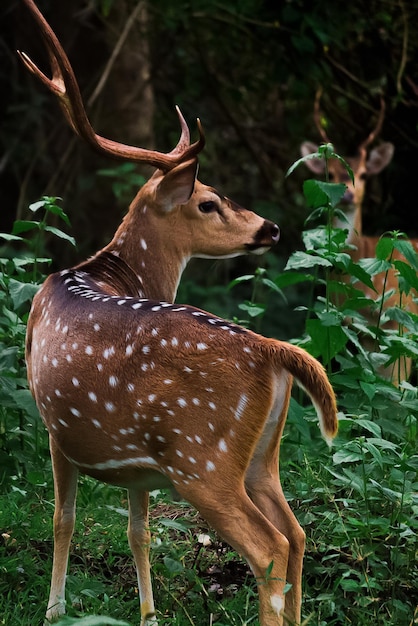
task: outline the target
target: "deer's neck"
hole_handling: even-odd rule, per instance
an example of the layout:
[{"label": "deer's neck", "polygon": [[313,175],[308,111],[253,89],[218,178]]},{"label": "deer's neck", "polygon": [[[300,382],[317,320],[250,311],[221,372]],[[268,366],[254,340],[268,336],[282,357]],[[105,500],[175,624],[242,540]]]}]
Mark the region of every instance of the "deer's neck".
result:
[{"label": "deer's neck", "polygon": [[112,240],[104,250],[118,256],[131,267],[143,286],[142,291],[138,296],[153,299],[164,300],[170,302],[174,301],[181,276],[191,256],[180,244],[170,226],[165,218],[158,219],[152,211],[145,206],[129,211]]},{"label": "deer's neck", "polygon": [[334,227],[348,230],[347,243],[356,247],[356,250],[350,250],[351,257],[356,261],[363,256],[362,251],[363,240],[364,238],[362,232],[362,218],[361,205],[349,204],[344,210],[346,221],[335,219],[334,223]]}]

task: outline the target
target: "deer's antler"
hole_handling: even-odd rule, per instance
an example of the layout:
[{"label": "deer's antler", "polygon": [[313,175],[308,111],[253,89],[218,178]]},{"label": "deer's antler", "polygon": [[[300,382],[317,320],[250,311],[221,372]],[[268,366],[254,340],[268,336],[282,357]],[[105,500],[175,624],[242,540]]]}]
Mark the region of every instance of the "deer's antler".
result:
[{"label": "deer's antler", "polygon": [[380,109],[378,117],[375,128],[371,131],[365,140],[361,143],[359,147],[359,151],[366,150],[368,146],[372,143],[379,134],[381,130],[383,123],[385,115],[385,110],[386,106],[383,97],[380,97]]},{"label": "deer's antler", "polygon": [[168,171],[180,163],[196,157],[203,148],[205,144],[203,128],[198,118],[197,123],[200,138],[194,143],[190,145],[190,133],[186,122],[178,107],[176,108],[181,128],[181,135],[177,145],[169,154],[124,144],[102,137],[93,130],[86,113],[78,84],[69,60],[58,39],[48,23],[32,0],[24,0],[38,26],[47,49],[52,71],[52,79],[46,76],[29,57],[25,52],[17,51],[20,57],[25,65],[58,99],[67,121],[75,132],[97,150],[103,153],[120,159],[138,162],[144,162],[163,170]]},{"label": "deer's antler", "polygon": [[322,94],[322,89],[318,88],[315,95],[314,107],[314,111],[313,115],[314,121],[320,135],[325,143],[331,143],[327,135],[324,127],[321,121],[321,116],[320,101]]}]

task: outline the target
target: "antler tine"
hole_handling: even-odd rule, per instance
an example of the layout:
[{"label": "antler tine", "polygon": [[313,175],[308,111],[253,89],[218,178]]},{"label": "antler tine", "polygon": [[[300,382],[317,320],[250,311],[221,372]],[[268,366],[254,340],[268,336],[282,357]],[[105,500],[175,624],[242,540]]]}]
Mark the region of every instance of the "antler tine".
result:
[{"label": "antler tine", "polygon": [[177,145],[171,152],[171,154],[181,151],[190,146],[190,133],[189,128],[183,115],[178,105],[176,105],[176,111],[179,119],[181,130],[181,135],[179,141]]},{"label": "antler tine", "polygon": [[199,134],[199,138],[195,143],[190,145],[190,131],[185,119],[179,107],[176,104],[176,111],[179,119],[181,130],[181,136],[175,148],[169,153],[170,155],[183,154],[187,154],[187,158],[191,158],[197,155],[205,146],[205,137],[203,127],[199,119],[197,119],[197,123]]},{"label": "antler tine", "polygon": [[322,94],[322,89],[318,88],[315,96],[314,109],[314,113],[313,115],[315,124],[322,138],[325,143],[330,143],[330,141],[321,122],[321,118],[320,101]]},{"label": "antler tine", "polygon": [[171,153],[163,153],[138,147],[131,146],[108,139],[95,133],[86,114],[80,91],[75,76],[68,58],[52,29],[32,0],[24,0],[41,31],[49,56],[52,72],[52,79],[48,78],[29,57],[26,53],[18,51],[20,57],[25,65],[58,99],[65,116],[72,129],[98,151],[119,159],[147,163],[164,171],[168,171],[180,163],[195,157],[203,148],[205,143],[203,129],[198,121],[199,140],[191,145],[188,128],[183,116],[179,114],[182,131],[179,143]]},{"label": "antler tine", "polygon": [[[29,57],[26,53],[19,51],[17,53],[25,65],[58,99],[65,116],[70,125],[77,134],[82,134],[82,132],[77,126],[71,99],[67,95],[67,85],[65,79],[65,74],[71,74],[72,70],[66,55],[54,33],[32,0],[24,0],[40,28],[47,50],[52,70],[52,79],[48,78]],[[74,100],[78,100],[81,104],[81,111],[84,112],[81,97],[77,84],[74,78],[75,88],[72,94]],[[87,118],[84,113],[85,120],[89,126]]]},{"label": "antler tine", "polygon": [[380,102],[380,109],[379,114],[375,128],[371,131],[367,138],[360,144],[359,149],[361,151],[366,149],[374,140],[379,134],[381,130],[384,121],[386,104],[382,96],[381,95]]}]

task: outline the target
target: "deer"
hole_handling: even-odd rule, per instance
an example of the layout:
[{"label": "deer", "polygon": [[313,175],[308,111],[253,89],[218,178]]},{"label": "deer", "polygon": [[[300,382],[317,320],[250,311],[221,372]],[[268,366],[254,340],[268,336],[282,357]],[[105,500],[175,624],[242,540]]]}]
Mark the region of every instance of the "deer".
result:
[{"label": "deer", "polygon": [[110,156],[150,164],[158,169],[138,193],[110,243],[87,260],[49,275],[34,297],[27,325],[26,360],[29,386],[49,435],[55,496],[53,569],[46,616],[47,624],[65,614],[65,580],[75,519],[77,481],[80,473],[127,489],[129,514],[127,534],[137,571],[141,626],[154,626],[157,622],[150,571],[149,491],[169,487],[192,505],[223,538],[247,560],[258,583],[260,626],[278,626],[301,623],[301,580],[306,536],[285,499],[279,476],[279,451],[294,379],[304,388],[316,408],[321,433],[329,444],[336,435],[338,426],[335,394],[322,365],[300,347],[263,336],[194,307],[175,303],[175,293],[184,267],[192,256],[223,258],[245,254],[260,254],[278,242],[278,226],[239,206],[196,179],[197,156],[204,144],[203,128],[198,121],[199,140],[191,145],[189,128],[178,109],[182,135],[176,148],[167,154],[117,143],[96,134],[89,123],[71,64],[53,31],[32,0],[24,0],[42,34],[53,70],[50,80],[23,51],[19,53],[25,65],[58,99],[71,128],[97,150]]},{"label": "deer", "polygon": [[[333,182],[345,184],[346,188],[341,205],[346,221],[334,218],[333,227],[347,229],[347,251],[353,261],[357,263],[362,259],[375,258],[377,244],[382,237],[363,235],[362,216],[367,180],[372,176],[377,175],[390,164],[394,153],[394,145],[388,141],[369,149],[379,134],[383,124],[385,112],[385,104],[383,98],[375,127],[359,145],[355,156],[344,158],[352,169],[353,181],[340,160],[333,158],[328,163],[329,178]],[[355,285],[369,299],[376,300],[377,296],[383,299],[382,308],[383,313],[389,308],[400,304],[399,290],[397,273],[394,269],[390,269],[385,279],[381,272],[372,277],[373,288],[359,281]],[[404,357],[390,366],[379,368],[379,374],[397,385],[411,376],[412,360]],[[319,106],[320,90],[316,96],[314,108],[314,122],[324,143],[331,143],[321,122],[321,114]],[[324,159],[314,158],[304,162],[315,175],[323,175],[325,170]],[[418,314],[418,304],[414,298],[417,294],[410,293],[402,297],[402,306],[414,314]],[[318,151],[318,145],[310,141],[306,141],[301,144],[301,155],[305,156]],[[369,308],[364,314],[370,324],[377,325],[379,310]],[[368,351],[375,351],[375,342],[367,337],[362,337],[362,344]],[[382,326],[395,331],[400,328],[395,320],[386,320]],[[405,261],[403,255],[396,248],[391,259]],[[408,239],[413,246],[418,252],[418,239]],[[335,302],[337,306],[342,303],[339,295]]]}]

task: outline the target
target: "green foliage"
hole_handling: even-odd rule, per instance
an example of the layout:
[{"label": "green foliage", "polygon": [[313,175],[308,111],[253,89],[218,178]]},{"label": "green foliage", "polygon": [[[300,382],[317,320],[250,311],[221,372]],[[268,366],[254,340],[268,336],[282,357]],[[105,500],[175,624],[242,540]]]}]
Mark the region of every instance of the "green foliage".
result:
[{"label": "green foliage", "polygon": [[[38,412],[27,385],[24,352],[26,325],[31,301],[43,278],[41,267],[49,264],[51,259],[41,256],[45,233],[49,233],[74,245],[74,239],[56,227],[48,224],[48,218],[55,216],[69,224],[67,216],[57,204],[58,198],[45,197],[30,206],[30,210],[35,214],[43,212],[40,220],[17,221],[14,226],[12,235],[0,233],[0,238],[6,242],[0,257],[0,450],[0,484],[9,489],[11,479],[25,473],[28,481],[36,484],[43,479],[34,460],[39,457],[46,458],[46,443]],[[11,243],[19,249],[18,255],[12,256]],[[30,239],[26,239],[23,235],[30,234]]]},{"label": "green foliage", "polygon": [[[297,272],[297,280],[316,280],[326,297],[319,295],[307,310],[306,333],[298,342],[323,361],[328,367],[339,404],[339,431],[331,464],[324,453],[312,454],[306,439],[308,434],[314,450],[317,434],[307,433],[303,412],[299,407],[291,412],[285,449],[291,474],[301,471],[296,481],[283,472],[291,491],[289,497],[297,506],[302,524],[307,532],[308,545],[305,569],[307,604],[316,616],[319,624],[411,624],[413,619],[418,577],[416,564],[418,500],[416,496],[418,459],[417,450],[418,388],[404,381],[399,389],[379,377],[377,366],[408,356],[415,356],[418,326],[416,317],[402,308],[402,295],[416,288],[417,255],[409,242],[399,239],[397,233],[380,241],[376,253],[377,260],[365,259],[356,266],[346,254],[345,232],[330,225],[343,190],[308,180],[303,186],[309,206],[326,217],[327,225],[304,232],[305,252],[292,255],[285,270]],[[366,300],[359,289],[343,280],[343,272],[371,287],[371,277],[380,272],[386,273],[393,267],[399,271],[399,306],[384,314],[379,304],[377,328],[370,328],[364,317],[364,307],[376,305]],[[375,352],[367,352],[359,341],[359,333],[369,334],[375,342]],[[381,327],[386,316],[399,321],[399,332],[395,334]],[[392,258],[394,248],[401,250],[409,262],[398,265]],[[333,304],[335,294],[341,296],[338,307]]]},{"label": "green foliage", "polygon": [[124,163],[111,169],[102,169],[97,171],[98,176],[109,178],[112,180],[112,191],[116,199],[127,202],[131,200],[133,196],[146,181],[144,177],[136,172],[136,165],[133,163]]}]

